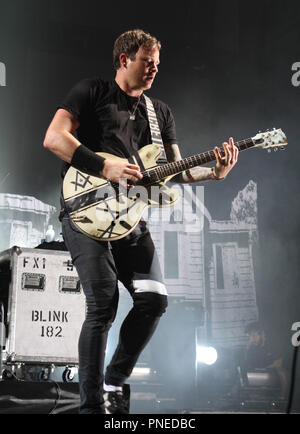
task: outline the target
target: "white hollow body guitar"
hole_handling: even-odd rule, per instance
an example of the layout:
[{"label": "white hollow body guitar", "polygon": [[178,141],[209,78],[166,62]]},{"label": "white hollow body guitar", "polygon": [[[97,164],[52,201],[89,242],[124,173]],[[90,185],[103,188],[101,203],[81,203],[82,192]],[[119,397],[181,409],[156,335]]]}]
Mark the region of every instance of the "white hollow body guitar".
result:
[{"label": "white hollow body guitar", "polygon": [[[160,146],[151,144],[143,147],[129,160],[140,166],[143,179],[129,189],[100,177],[91,176],[78,170],[71,166],[66,173],[63,184],[63,195],[65,203],[65,208],[76,228],[89,237],[102,241],[111,241],[121,239],[130,233],[137,225],[141,218],[144,211],[147,207],[162,207],[174,205],[179,196],[178,189],[165,187],[166,182],[170,181],[174,176],[186,170],[216,160],[213,150],[189,157],[176,162],[158,165],[157,161],[161,154]],[[274,130],[258,134],[251,138],[234,143],[240,151],[252,148],[275,149],[283,149],[287,144],[287,138],[281,129]],[[105,158],[112,159],[120,159],[120,157],[105,153],[97,153]],[[222,149],[221,154],[225,155]]]}]

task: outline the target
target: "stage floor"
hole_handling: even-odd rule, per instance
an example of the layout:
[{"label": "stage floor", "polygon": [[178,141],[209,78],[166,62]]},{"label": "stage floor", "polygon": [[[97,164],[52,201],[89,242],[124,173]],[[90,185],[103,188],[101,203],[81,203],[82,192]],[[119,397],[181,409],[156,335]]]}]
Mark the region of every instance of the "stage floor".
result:
[{"label": "stage floor", "polygon": [[[67,382],[43,381],[39,382],[16,380],[2,380],[0,383],[0,414],[78,414],[79,406],[79,396],[78,383]],[[130,415],[176,415],[180,418],[187,417],[191,418],[191,415],[208,414],[287,414],[287,401],[263,400],[250,401],[248,400],[239,401],[230,399],[221,399],[217,401],[207,401],[195,402],[189,406],[172,397],[159,399],[154,393],[136,392],[133,385],[131,396],[131,402]],[[290,413],[295,414],[300,414],[299,403],[296,409],[296,403],[291,409]]]}]

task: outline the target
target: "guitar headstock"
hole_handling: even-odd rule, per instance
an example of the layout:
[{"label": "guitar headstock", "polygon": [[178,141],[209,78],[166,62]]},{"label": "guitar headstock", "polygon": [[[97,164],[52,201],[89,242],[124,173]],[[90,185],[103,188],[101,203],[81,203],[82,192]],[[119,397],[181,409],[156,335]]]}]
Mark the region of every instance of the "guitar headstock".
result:
[{"label": "guitar headstock", "polygon": [[285,134],[281,129],[272,129],[274,130],[259,133],[254,137],[252,138],[255,147],[260,147],[258,148],[266,149],[270,152],[273,147],[275,151],[276,150],[281,149],[285,149],[285,147],[288,144],[286,135]]}]

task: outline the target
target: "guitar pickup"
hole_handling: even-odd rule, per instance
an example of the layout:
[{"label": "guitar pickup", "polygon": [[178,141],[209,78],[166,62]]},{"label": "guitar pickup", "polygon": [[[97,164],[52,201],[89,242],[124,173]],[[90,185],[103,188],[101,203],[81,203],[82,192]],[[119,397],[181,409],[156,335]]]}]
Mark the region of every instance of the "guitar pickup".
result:
[{"label": "guitar pickup", "polygon": [[72,217],[73,222],[88,223],[92,223],[94,222],[85,215],[82,216],[74,217]]}]

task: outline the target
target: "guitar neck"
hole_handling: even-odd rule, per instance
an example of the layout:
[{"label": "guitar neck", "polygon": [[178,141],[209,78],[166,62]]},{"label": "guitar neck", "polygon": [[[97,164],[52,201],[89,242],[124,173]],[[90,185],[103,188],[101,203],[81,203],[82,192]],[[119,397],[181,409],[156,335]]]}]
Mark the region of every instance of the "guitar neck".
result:
[{"label": "guitar neck", "polygon": [[[151,169],[151,172],[155,171],[157,176],[161,179],[180,173],[184,171],[216,160],[215,154],[213,150],[212,150],[192,156],[191,156],[175,162],[165,164],[158,166],[154,169]],[[252,138],[235,142],[235,146],[241,151],[251,148],[255,145]],[[222,148],[220,151],[222,157],[226,154]]]}]

